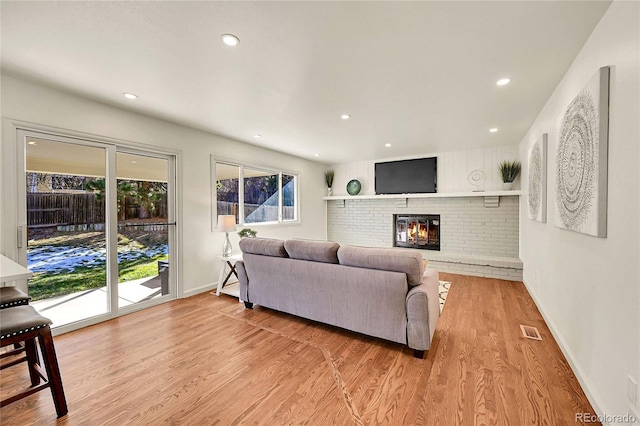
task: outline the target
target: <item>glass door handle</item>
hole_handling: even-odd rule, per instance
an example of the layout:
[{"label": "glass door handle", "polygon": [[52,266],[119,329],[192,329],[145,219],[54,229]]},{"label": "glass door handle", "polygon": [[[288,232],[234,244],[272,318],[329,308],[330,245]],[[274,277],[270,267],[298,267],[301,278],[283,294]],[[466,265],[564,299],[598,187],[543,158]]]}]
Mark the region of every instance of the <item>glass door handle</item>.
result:
[{"label": "glass door handle", "polygon": [[17,248],[22,248],[23,246],[23,240],[24,226],[18,226],[17,229]]}]

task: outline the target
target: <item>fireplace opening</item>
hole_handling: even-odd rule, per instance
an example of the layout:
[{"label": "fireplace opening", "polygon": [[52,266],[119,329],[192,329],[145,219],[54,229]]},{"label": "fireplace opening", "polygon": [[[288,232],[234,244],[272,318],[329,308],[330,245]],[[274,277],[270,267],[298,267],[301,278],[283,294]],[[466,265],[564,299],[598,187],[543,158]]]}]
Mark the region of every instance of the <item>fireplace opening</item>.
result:
[{"label": "fireplace opening", "polygon": [[394,215],[394,247],[405,247],[430,250],[440,250],[440,215]]}]

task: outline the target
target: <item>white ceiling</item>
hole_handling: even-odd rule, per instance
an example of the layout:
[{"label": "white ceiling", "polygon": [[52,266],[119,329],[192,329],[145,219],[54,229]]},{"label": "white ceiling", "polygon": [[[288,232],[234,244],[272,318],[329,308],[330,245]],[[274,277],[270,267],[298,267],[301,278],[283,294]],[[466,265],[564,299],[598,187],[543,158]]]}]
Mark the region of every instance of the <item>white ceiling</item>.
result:
[{"label": "white ceiling", "polygon": [[[609,5],[611,1],[328,2],[1,2],[1,65],[4,73],[33,80],[128,109],[325,163],[401,157],[519,143]],[[242,41],[234,49],[220,43],[222,33],[234,33]],[[508,86],[497,87],[495,82],[504,76],[513,79]],[[121,95],[124,91],[136,93],[140,98],[130,102]],[[353,115],[349,121],[340,120],[342,112]],[[492,126],[500,129],[495,133],[487,132]]]}]

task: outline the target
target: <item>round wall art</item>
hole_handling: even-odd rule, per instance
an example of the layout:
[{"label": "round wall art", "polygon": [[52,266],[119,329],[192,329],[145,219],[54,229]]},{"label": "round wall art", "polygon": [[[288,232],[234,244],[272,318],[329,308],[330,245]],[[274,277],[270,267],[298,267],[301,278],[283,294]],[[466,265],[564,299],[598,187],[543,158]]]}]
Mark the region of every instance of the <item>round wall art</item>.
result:
[{"label": "round wall art", "polygon": [[575,97],[567,107],[560,125],[556,161],[556,225],[562,228],[599,237],[606,237],[607,166],[609,81],[609,67],[602,67],[599,71]]},{"label": "round wall art", "polygon": [[541,203],[541,190],[542,168],[542,155],[540,147],[537,143],[532,149],[529,160],[529,180],[528,184],[529,204],[529,209],[530,217],[535,218],[539,215]]},{"label": "round wall art", "polygon": [[573,100],[566,110],[562,123],[560,133],[556,167],[556,201],[560,219],[565,228],[580,231],[591,215],[595,188],[594,184],[598,171],[598,114],[594,100],[588,91],[583,91]]},{"label": "round wall art", "polygon": [[360,181],[354,179],[350,181],[349,181],[346,188],[348,193],[348,194],[353,196],[358,195],[361,189],[361,185]]},{"label": "round wall art", "polygon": [[547,185],[546,181],[547,169],[547,156],[548,134],[544,133],[529,150],[528,175],[528,201],[529,213],[528,217],[533,220],[542,223],[546,223],[547,197]]}]

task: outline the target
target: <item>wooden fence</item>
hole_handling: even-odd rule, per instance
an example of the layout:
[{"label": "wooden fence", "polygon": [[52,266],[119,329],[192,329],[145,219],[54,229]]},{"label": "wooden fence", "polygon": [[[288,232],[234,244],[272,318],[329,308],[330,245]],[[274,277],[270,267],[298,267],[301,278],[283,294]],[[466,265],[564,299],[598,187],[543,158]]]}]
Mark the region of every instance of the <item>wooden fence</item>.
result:
[{"label": "wooden fence", "polygon": [[[98,224],[105,222],[105,205],[103,200],[98,200],[94,194],[88,193],[71,194],[63,193],[27,193],[27,224],[29,228],[50,227],[54,226]],[[271,206],[252,204],[245,204],[245,215],[253,222],[257,222],[277,220],[278,215],[277,206]],[[217,202],[217,214],[238,215],[238,203],[228,202]],[[165,195],[162,199],[154,203],[153,217],[167,218],[167,199]],[[125,219],[138,219],[141,207],[128,201],[125,205]],[[295,218],[295,207],[284,206],[284,220],[291,220]],[[120,212],[118,219],[122,219]]]},{"label": "wooden fence", "polygon": [[45,194],[31,193],[27,195],[27,225],[31,228],[76,224],[103,223],[105,220],[104,212],[105,212],[104,202],[97,200],[94,194]]},{"label": "wooden fence", "polygon": [[[275,221],[278,217],[278,207],[255,204],[249,204],[245,203],[245,223],[256,223],[268,221]],[[217,201],[217,215],[234,215],[238,219],[238,203],[231,202]],[[285,206],[283,213],[284,215],[283,220],[291,220],[295,219],[295,207],[291,206]]]},{"label": "wooden fence", "polygon": [[[27,193],[27,227],[32,228],[48,227],[66,225],[77,225],[105,223],[105,205],[103,200],[98,200],[94,194],[88,193],[73,194]],[[165,195],[162,200],[156,202],[153,217],[167,218],[167,201]],[[125,203],[125,220],[139,217],[140,209],[137,205],[130,203]]]}]

